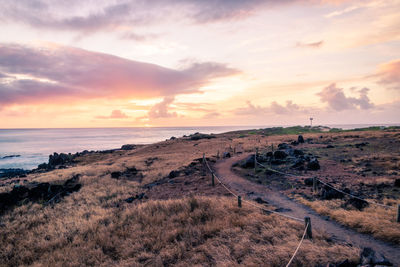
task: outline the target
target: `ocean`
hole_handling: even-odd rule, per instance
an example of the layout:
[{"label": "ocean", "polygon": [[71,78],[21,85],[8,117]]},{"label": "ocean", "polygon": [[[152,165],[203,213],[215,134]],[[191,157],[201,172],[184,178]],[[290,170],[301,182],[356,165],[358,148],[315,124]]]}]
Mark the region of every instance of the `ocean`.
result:
[{"label": "ocean", "polygon": [[[80,152],[84,150],[103,150],[119,148],[125,144],[147,144],[165,140],[173,136],[179,137],[197,132],[206,133],[220,133],[237,130],[266,128],[271,126],[223,126],[219,127],[175,127],[119,128],[88,128],[48,129],[0,129],[0,169],[15,168],[19,168],[29,170],[35,168],[40,164],[48,161],[48,156],[54,152],[61,153],[71,153]],[[332,125],[329,127],[335,127],[347,129],[372,126],[370,125]]]},{"label": "ocean", "polygon": [[93,128],[41,129],[0,129],[0,169],[15,168],[19,168],[29,170],[44,162],[48,162],[49,155],[55,152],[60,153],[71,153],[80,152],[84,150],[103,150],[119,148],[125,144],[147,144],[162,141],[173,136],[179,137],[197,132],[206,133],[216,133],[253,128],[248,126],[234,126],[228,127],[225,126],[221,127],[160,127],[128,128]]}]

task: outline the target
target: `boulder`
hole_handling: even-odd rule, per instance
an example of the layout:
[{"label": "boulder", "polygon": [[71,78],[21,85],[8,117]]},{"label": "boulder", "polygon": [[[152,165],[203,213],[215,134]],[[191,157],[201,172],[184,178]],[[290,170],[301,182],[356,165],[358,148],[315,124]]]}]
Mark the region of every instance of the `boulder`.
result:
[{"label": "boulder", "polygon": [[360,262],[361,266],[377,266],[375,265],[384,266],[392,266],[394,265],[381,254],[379,254],[377,255],[375,251],[372,249],[367,247],[363,249],[360,256]]},{"label": "boulder", "polygon": [[313,178],[307,178],[305,179],[304,180],[304,184],[308,186],[312,186],[313,184]]},{"label": "boulder", "polygon": [[136,148],[136,145],[130,144],[126,144],[121,146],[121,150],[132,150]]},{"label": "boulder", "polygon": [[279,144],[278,145],[278,149],[282,150],[286,149],[290,147],[287,143],[281,143]]},{"label": "boulder", "polygon": [[255,156],[256,155],[252,154],[250,155],[242,162],[240,166],[243,168],[254,168],[254,164],[255,160],[254,161]]},{"label": "boulder", "polygon": [[146,193],[141,193],[139,194],[138,194],[134,196],[130,197],[124,200],[126,201],[124,202],[131,203],[135,200],[140,200],[149,198],[144,194]]},{"label": "boulder", "polygon": [[360,211],[364,209],[364,208],[369,206],[369,203],[367,201],[356,198],[351,198],[345,202],[343,206],[345,207],[352,206]]},{"label": "boulder", "polygon": [[0,214],[6,210],[10,209],[21,202],[27,200],[33,202],[43,202],[47,203],[55,201],[73,192],[79,191],[82,185],[78,183],[80,175],[78,174],[67,180],[63,184],[39,183],[32,183],[23,186],[18,184],[14,186],[13,190],[9,192],[5,193],[0,193]]},{"label": "boulder", "polygon": [[121,177],[122,173],[118,171],[114,172],[111,172],[111,178],[117,179]]},{"label": "boulder", "polygon": [[297,158],[299,159],[295,159],[294,163],[292,164],[290,168],[294,169],[303,170],[304,168],[305,160],[302,158]]},{"label": "boulder", "polygon": [[303,151],[298,149],[294,149],[293,151],[293,155],[296,156],[303,156],[304,154],[304,152]]},{"label": "boulder", "polygon": [[338,199],[342,199],[344,196],[344,194],[326,185],[325,185],[322,190],[321,195],[321,199],[325,200]]},{"label": "boulder", "polygon": [[16,168],[10,168],[8,169],[0,169],[0,178],[7,178],[22,177],[27,175],[28,171],[22,169]]},{"label": "boulder", "polygon": [[293,141],[292,140],[291,145],[296,146],[300,143],[297,141]]},{"label": "boulder", "polygon": [[330,149],[335,147],[332,145],[328,145],[327,144],[326,148]]},{"label": "boulder", "polygon": [[312,159],[311,158],[307,165],[307,169],[310,170],[318,170],[320,169],[320,165],[317,159],[315,158]]},{"label": "boulder", "polygon": [[396,187],[400,187],[400,178],[399,178],[395,180],[394,185]]},{"label": "boulder", "polygon": [[298,140],[298,143],[304,143],[304,139],[302,135],[299,135],[298,138],[297,142]]},{"label": "boulder", "polygon": [[70,163],[74,162],[73,161],[74,156],[71,153],[67,154],[63,153],[57,154],[59,153],[54,152],[53,155],[49,155],[49,160],[48,165],[50,168],[54,168],[59,165],[64,165]]},{"label": "boulder", "polygon": [[174,170],[170,172],[168,177],[171,179],[172,179],[179,176],[180,175],[180,171]]},{"label": "boulder", "polygon": [[224,152],[223,154],[223,158],[230,158],[231,156],[230,152]]},{"label": "boulder", "polygon": [[280,150],[278,150],[274,152],[274,158],[277,159],[284,159],[289,155],[285,152]]}]

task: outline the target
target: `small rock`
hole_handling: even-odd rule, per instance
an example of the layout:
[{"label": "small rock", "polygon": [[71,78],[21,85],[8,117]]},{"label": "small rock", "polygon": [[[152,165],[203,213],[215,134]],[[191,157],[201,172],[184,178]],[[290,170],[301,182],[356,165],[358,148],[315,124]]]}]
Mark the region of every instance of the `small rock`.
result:
[{"label": "small rock", "polygon": [[310,160],[307,165],[307,169],[310,170],[318,170],[320,169],[320,165],[317,159],[315,158],[314,158]]},{"label": "small rock", "polygon": [[299,135],[298,138],[298,143],[304,143],[304,139],[302,135]]},{"label": "small rock", "polygon": [[400,187],[400,178],[399,178],[395,180],[394,185],[396,187]]},{"label": "small rock", "polygon": [[332,145],[327,145],[326,148],[331,149],[329,148],[334,148],[334,146]]},{"label": "small rock", "polygon": [[274,152],[274,158],[277,159],[284,159],[289,155],[285,152],[280,150],[278,150]]}]

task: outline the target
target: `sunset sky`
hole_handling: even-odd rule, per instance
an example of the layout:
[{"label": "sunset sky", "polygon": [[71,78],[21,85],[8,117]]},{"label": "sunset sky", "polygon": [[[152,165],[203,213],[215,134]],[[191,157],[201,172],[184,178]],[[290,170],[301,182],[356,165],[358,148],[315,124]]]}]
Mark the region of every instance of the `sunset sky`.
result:
[{"label": "sunset sky", "polygon": [[80,0],[57,1],[45,0],[1,0],[0,5],[0,128],[85,127],[253,125],[305,125],[312,116],[315,124],[400,123],[400,0],[369,1],[323,0],[230,0],[134,0],[130,1]]}]

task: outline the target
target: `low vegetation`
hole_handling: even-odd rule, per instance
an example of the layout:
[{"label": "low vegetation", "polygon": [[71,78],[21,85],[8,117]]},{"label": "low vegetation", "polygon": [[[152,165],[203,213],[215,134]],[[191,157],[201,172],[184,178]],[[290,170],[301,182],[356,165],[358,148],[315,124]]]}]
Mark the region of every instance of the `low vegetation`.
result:
[{"label": "low vegetation", "polygon": [[[77,266],[87,265],[106,266],[137,266],[141,265],[162,266],[216,266],[234,266],[238,265],[253,266],[282,266],[287,263],[294,251],[304,230],[303,224],[283,219],[274,215],[264,215],[257,208],[248,207],[238,208],[234,200],[226,197],[194,197],[174,200],[150,201],[137,205],[128,205],[107,209],[101,207],[88,209],[81,205],[74,207],[72,200],[68,201],[69,209],[65,210],[37,205],[21,207],[3,219],[2,234],[0,238],[0,265],[5,266],[32,265],[58,266],[62,265]],[[349,259],[356,261],[359,254],[359,249],[341,244],[333,244],[325,235],[315,234],[313,241],[305,240],[292,266],[312,266]]]},{"label": "low vegetation", "polygon": [[372,235],[377,238],[400,245],[400,230],[399,223],[396,221],[397,217],[397,204],[400,204],[400,201],[390,200],[385,200],[384,203],[390,205],[390,207],[386,208],[380,206],[372,205],[362,210],[358,210],[354,208],[343,208],[346,201],[338,199],[332,200],[318,200],[310,201],[300,197],[296,198],[302,203],[310,207],[319,213],[327,216],[339,222],[360,232]]}]

